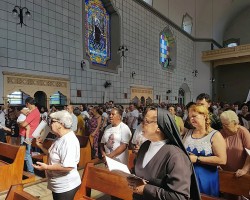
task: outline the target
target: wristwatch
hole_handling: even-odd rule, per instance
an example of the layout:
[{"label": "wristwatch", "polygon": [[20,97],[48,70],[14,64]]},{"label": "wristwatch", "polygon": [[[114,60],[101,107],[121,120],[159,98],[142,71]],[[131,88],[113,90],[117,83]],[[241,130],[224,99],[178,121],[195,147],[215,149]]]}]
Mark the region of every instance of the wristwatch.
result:
[{"label": "wristwatch", "polygon": [[201,163],[200,157],[198,155],[197,158],[196,162],[198,163]]}]

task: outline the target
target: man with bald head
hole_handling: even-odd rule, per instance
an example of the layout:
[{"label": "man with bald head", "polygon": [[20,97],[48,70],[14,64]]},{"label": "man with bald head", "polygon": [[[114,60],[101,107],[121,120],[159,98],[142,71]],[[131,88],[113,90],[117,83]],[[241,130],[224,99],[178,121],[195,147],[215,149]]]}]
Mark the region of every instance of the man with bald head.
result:
[{"label": "man with bald head", "polygon": [[73,105],[68,105],[67,107],[67,111],[71,114],[73,121],[71,128],[76,134],[77,129],[77,125],[78,121],[76,116],[75,116],[73,112],[74,108]]}]

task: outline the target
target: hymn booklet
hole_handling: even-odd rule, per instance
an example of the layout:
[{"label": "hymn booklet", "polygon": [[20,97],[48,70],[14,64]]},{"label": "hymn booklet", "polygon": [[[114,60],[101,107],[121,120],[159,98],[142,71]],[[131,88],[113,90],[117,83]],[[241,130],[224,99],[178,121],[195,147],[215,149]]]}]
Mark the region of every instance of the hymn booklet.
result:
[{"label": "hymn booklet", "polygon": [[250,156],[250,149],[245,148],[246,151],[249,156]]},{"label": "hymn booklet", "polygon": [[107,164],[109,171],[111,171],[127,178],[132,178],[137,179],[143,181],[143,179],[133,174],[132,175],[130,171],[127,166],[127,165],[124,164],[113,159],[106,156],[105,156]]}]

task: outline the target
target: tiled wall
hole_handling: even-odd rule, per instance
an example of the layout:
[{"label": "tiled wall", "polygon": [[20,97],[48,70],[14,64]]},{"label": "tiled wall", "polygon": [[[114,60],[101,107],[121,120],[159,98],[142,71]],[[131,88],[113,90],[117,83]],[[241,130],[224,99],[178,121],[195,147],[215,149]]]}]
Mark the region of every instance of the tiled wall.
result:
[{"label": "tiled wall", "polygon": [[[193,87],[192,73],[193,67],[193,42],[188,38],[173,28],[173,31],[176,38],[177,52],[177,65],[174,71],[170,72],[162,69],[159,63],[159,33],[168,25],[164,21],[134,1],[132,0],[116,0],[112,1],[116,9],[123,18],[124,32],[124,43],[129,49],[124,60],[124,66],[120,69],[118,74],[97,71],[88,69],[88,64],[84,72],[81,68],[80,63],[83,58],[82,45],[82,16],[81,12],[82,4],[81,0],[22,0],[22,6],[26,6],[30,10],[32,17],[29,21],[26,21],[27,26],[21,28],[11,14],[13,7],[20,4],[20,0],[0,0],[0,72],[5,71],[33,74],[37,74],[70,78],[71,82],[71,101],[74,103],[102,103],[104,94],[107,100],[112,99],[120,103],[128,103],[130,99],[130,86],[140,86],[153,87],[154,91],[154,97],[161,94],[163,102],[165,101],[167,89],[172,89],[169,102],[176,102],[174,97],[178,96],[178,90],[183,83],[188,84],[192,95]],[[102,86],[106,80],[111,81],[112,86],[106,89]],[[82,97],[76,97],[76,90],[82,90]],[[0,80],[0,97],[4,86]],[[134,78],[130,77],[133,70],[136,74]],[[128,99],[124,99],[124,93],[128,93]],[[2,73],[0,73],[0,77],[2,81]]]}]

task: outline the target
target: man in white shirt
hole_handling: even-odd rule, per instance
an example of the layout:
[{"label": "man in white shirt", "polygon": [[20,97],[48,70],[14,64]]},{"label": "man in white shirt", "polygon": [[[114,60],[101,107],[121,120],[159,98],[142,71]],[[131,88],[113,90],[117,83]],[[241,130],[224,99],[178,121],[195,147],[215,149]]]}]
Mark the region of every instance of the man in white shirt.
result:
[{"label": "man in white shirt", "polygon": [[71,130],[73,130],[76,134],[77,128],[78,120],[76,116],[75,116],[73,112],[74,108],[73,105],[68,105],[67,107],[67,111],[71,114],[73,121],[71,128]]},{"label": "man in white shirt", "polygon": [[0,106],[0,141],[2,142],[6,142],[5,136],[5,132],[3,128],[1,127],[5,127],[5,117],[4,106]]},{"label": "man in white shirt", "polygon": [[110,116],[110,120],[111,124],[106,128],[103,136],[101,140],[101,146],[100,146],[102,157],[107,156],[111,158],[115,159],[120,162],[126,164],[128,164],[128,145],[132,135],[130,130],[128,126],[122,122],[122,110],[118,108],[113,108],[111,111]]},{"label": "man in white shirt", "polygon": [[132,134],[134,133],[138,125],[138,122],[139,112],[136,108],[134,103],[130,103],[129,106],[129,112],[127,114],[127,124],[128,126],[131,130]]}]

